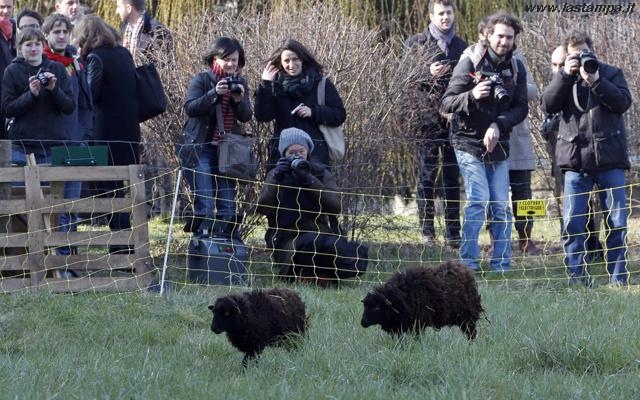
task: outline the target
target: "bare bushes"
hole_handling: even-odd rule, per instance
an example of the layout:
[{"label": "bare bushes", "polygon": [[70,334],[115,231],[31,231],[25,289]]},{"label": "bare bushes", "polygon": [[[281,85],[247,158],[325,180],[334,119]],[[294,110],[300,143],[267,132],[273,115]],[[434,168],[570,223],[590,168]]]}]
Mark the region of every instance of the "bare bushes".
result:
[{"label": "bare bushes", "polygon": [[[247,79],[253,92],[258,84],[267,59],[286,37],[295,38],[307,46],[325,67],[325,72],[336,84],[346,106],[348,118],[344,126],[348,145],[347,157],[335,169],[341,186],[348,192],[380,196],[406,192],[415,184],[414,147],[410,126],[417,111],[415,98],[412,93],[425,66],[419,62],[402,60],[400,44],[395,40],[381,41],[378,33],[342,15],[338,8],[320,4],[294,12],[289,8],[276,8],[268,15],[235,15],[225,14],[192,16],[174,30],[175,56],[166,54],[170,59],[162,63],[160,72],[169,98],[169,108],[166,114],[150,122],[151,130],[145,140],[163,144],[157,154],[171,161],[168,165],[175,166],[174,143],[186,118],[181,107],[190,80],[195,73],[206,68],[201,60],[214,38],[222,35],[235,37],[243,44],[247,57],[247,63],[242,73]],[[272,133],[272,124],[260,124],[253,121],[244,128],[258,138],[257,151],[263,166],[267,153],[267,142]],[[344,208],[351,217],[344,220],[353,228],[354,216],[363,209],[370,210],[371,201],[383,203],[385,198],[361,197],[345,196]],[[255,195],[256,185],[247,185],[241,199],[249,208]]]}]

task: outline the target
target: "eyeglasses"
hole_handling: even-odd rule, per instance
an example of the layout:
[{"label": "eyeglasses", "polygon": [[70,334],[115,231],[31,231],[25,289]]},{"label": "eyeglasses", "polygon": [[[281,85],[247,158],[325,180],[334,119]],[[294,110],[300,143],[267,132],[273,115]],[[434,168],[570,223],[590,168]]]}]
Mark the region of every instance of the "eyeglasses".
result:
[{"label": "eyeglasses", "polygon": [[32,28],[37,29],[41,29],[40,25],[36,23],[32,24],[26,24],[18,27],[18,29],[22,30],[23,29]]}]

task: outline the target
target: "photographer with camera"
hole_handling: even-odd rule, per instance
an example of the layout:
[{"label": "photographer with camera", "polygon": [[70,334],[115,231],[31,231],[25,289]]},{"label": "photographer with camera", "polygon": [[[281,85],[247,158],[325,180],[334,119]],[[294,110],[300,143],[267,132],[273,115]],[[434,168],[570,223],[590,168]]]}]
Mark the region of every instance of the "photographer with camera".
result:
[{"label": "photographer with camera", "polygon": [[528,112],[526,69],[520,60],[512,60],[516,37],[522,29],[518,19],[500,11],[488,18],[486,45],[476,63],[471,57],[462,57],[454,71],[448,87],[442,99],[442,112],[453,113],[450,122],[450,136],[464,183],[467,200],[463,218],[460,258],[474,270],[480,269],[480,250],[478,242],[479,233],[485,220],[486,208],[490,206],[493,219],[491,228],[494,239],[494,248],[491,258],[491,268],[495,270],[506,270],[510,268],[511,248],[510,244],[511,226],[511,212],[509,206],[509,142],[511,129],[524,120]]},{"label": "photographer with camera", "polygon": [[46,39],[40,29],[24,28],[18,36],[17,43],[20,54],[5,71],[2,86],[2,105],[7,117],[14,119],[7,134],[12,142],[12,162],[23,165],[27,163],[27,154],[33,153],[37,163],[51,163],[51,146],[59,145],[67,139],[64,118],[65,114],[71,114],[75,108],[69,77],[63,65],[48,59],[43,54]]},{"label": "photographer with camera", "polygon": [[216,214],[220,216],[231,216],[236,214],[235,199],[236,195],[235,180],[220,176],[218,164],[218,144],[225,139],[225,132],[243,134],[242,124],[251,120],[252,114],[249,98],[249,90],[247,81],[239,75],[245,64],[245,52],[240,43],[235,39],[227,37],[220,37],[214,40],[211,48],[204,57],[204,62],[211,70],[198,73],[192,80],[189,86],[184,106],[186,113],[190,118],[185,128],[188,134],[192,134],[197,157],[192,178],[188,175],[194,195],[194,215],[212,218]]},{"label": "photographer with camera", "polygon": [[320,285],[326,285],[341,279],[352,278],[365,271],[367,266],[367,246],[354,242],[350,242],[341,234],[337,218],[341,211],[341,198],[333,176],[324,165],[308,160],[308,155],[314,150],[314,142],[307,133],[297,128],[286,128],[280,134],[278,147],[281,157],[274,168],[268,173],[258,200],[257,212],[266,216],[268,221],[268,228],[265,238],[268,247],[273,249],[272,260],[280,268],[279,275],[285,279],[317,282]]},{"label": "photographer with camera", "polygon": [[[421,142],[419,176],[417,191],[418,208],[422,231],[422,240],[425,245],[435,245],[436,233],[434,223],[434,193],[442,193],[444,198],[445,220],[445,239],[448,247],[454,249],[460,248],[460,175],[454,151],[449,139],[447,119],[439,113],[440,99],[448,84],[453,68],[468,44],[456,34],[454,3],[450,0],[430,0],[429,5],[429,15],[430,23],[425,31],[410,37],[405,41],[406,52],[413,57],[425,56],[430,60],[428,82],[421,86],[419,95],[428,97],[427,107],[421,115],[419,138]],[[441,170],[441,186],[436,188],[436,181]]]},{"label": "photographer with camera", "polygon": [[587,237],[587,216],[589,212],[589,193],[596,184],[606,218],[606,246],[605,257],[611,285],[628,285],[628,273],[626,256],[627,208],[624,170],[630,168],[625,125],[623,115],[631,106],[632,100],[628,86],[621,69],[599,61],[592,51],[593,45],[590,37],[583,31],[571,31],[565,39],[564,44],[567,54],[563,67],[543,93],[543,108],[548,114],[561,113],[555,153],[557,166],[564,173],[563,214],[563,241],[565,256],[565,265],[568,270],[570,284],[591,286],[592,282],[586,267],[591,261],[589,252],[585,252],[585,241]]}]

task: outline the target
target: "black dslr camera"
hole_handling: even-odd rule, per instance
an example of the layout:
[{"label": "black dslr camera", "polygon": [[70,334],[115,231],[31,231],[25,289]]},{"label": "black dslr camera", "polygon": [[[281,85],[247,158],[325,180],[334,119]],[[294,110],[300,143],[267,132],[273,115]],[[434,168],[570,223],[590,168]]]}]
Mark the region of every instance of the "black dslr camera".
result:
[{"label": "black dslr camera", "polygon": [[291,169],[295,175],[303,175],[309,173],[311,168],[309,161],[298,155],[289,157],[290,165],[291,165]]},{"label": "black dslr camera", "polygon": [[492,72],[480,71],[480,81],[486,80],[490,81],[495,100],[501,105],[505,105],[509,103],[511,99],[509,95],[507,90],[503,87],[503,82],[499,74],[499,73]]},{"label": "black dslr camera", "polygon": [[582,49],[578,56],[580,61],[580,64],[584,69],[587,73],[592,74],[598,71],[599,67],[599,63],[594,53],[586,49]]},{"label": "black dslr camera", "polygon": [[46,75],[45,72],[40,69],[36,74],[36,79],[40,82],[42,86],[47,86],[49,83],[49,79]]},{"label": "black dslr camera", "polygon": [[239,94],[243,93],[241,88],[242,84],[240,80],[237,76],[234,75],[228,78],[227,79],[227,83],[229,90],[232,94]]}]

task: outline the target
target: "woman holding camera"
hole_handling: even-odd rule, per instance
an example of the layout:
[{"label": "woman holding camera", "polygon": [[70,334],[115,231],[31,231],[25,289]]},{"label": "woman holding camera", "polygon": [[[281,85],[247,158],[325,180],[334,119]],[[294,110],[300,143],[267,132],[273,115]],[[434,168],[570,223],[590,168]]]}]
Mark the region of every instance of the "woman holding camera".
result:
[{"label": "woman holding camera", "polygon": [[17,43],[20,54],[5,71],[2,84],[2,107],[5,111],[7,118],[13,118],[7,135],[13,142],[12,162],[26,165],[26,154],[34,153],[37,163],[49,163],[51,159],[51,147],[67,140],[63,122],[63,114],[71,114],[75,108],[69,79],[65,69],[61,64],[48,60],[43,54],[45,38],[40,29],[26,28],[19,33]]},{"label": "woman holding camera", "polygon": [[273,168],[279,158],[278,145],[280,133],[283,129],[294,127],[304,130],[312,137],[314,148],[309,160],[329,166],[330,162],[327,144],[318,125],[341,126],[346,119],[346,110],[334,84],[327,78],[325,89],[325,106],[318,105],[318,86],[323,76],[323,67],[303,45],[292,39],[287,39],[273,54],[263,71],[261,84],[256,91],[255,104],[256,119],[261,122],[274,121],[274,134],[269,143],[269,152],[268,169]]},{"label": "woman holding camera", "polygon": [[189,86],[184,107],[189,119],[182,135],[192,135],[197,157],[194,167],[195,172],[191,183],[194,194],[194,212],[196,216],[213,217],[215,211],[218,216],[231,216],[236,214],[235,199],[236,195],[235,180],[219,176],[218,161],[218,144],[223,141],[225,132],[243,134],[243,124],[253,118],[248,95],[249,91],[247,82],[240,74],[245,62],[244,49],[236,39],[225,37],[219,37],[214,42],[211,48],[204,58],[205,66],[210,67],[208,71],[198,73],[192,80]]},{"label": "woman holding camera", "polygon": [[348,241],[341,233],[337,223],[337,218],[342,209],[340,192],[334,178],[329,169],[324,165],[308,160],[308,155],[314,151],[315,146],[311,137],[305,131],[295,128],[288,128],[281,131],[277,144],[280,157],[275,166],[267,175],[257,202],[257,212],[266,216],[268,221],[268,227],[265,237],[267,247],[272,249],[272,261],[279,270],[279,275],[286,280],[296,280],[315,283],[325,286],[343,279],[352,279],[367,269],[368,248],[363,244]]}]

